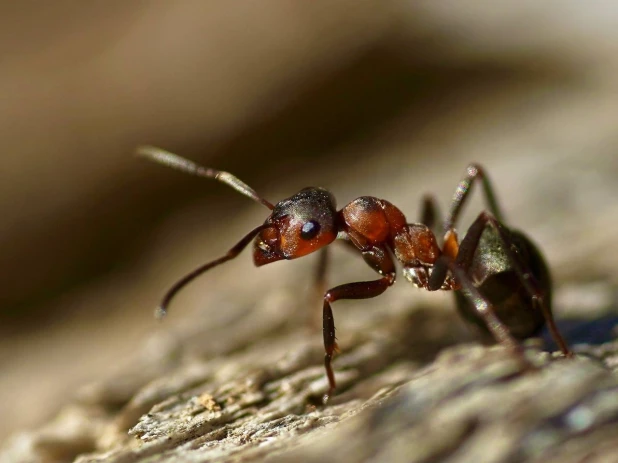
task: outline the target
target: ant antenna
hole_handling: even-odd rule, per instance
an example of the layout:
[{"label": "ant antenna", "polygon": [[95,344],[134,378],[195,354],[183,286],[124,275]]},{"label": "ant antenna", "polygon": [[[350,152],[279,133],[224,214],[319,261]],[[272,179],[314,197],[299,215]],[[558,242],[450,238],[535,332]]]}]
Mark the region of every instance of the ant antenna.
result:
[{"label": "ant antenna", "polygon": [[167,315],[167,309],[171,301],[179,291],[196,278],[210,269],[237,257],[243,249],[249,244],[258,233],[271,225],[266,224],[262,224],[254,229],[245,236],[232,248],[223,256],[210,262],[206,263],[187,274],[171,286],[164,296],[160,304],[155,310],[155,317],[160,320]]},{"label": "ant antenna", "polygon": [[157,147],[145,145],[141,146],[136,149],[136,155],[181,171],[190,174],[206,178],[212,178],[226,184],[242,194],[262,204],[271,210],[274,210],[274,205],[258,195],[254,190],[242,181],[233,175],[227,172],[201,166],[189,160]]}]

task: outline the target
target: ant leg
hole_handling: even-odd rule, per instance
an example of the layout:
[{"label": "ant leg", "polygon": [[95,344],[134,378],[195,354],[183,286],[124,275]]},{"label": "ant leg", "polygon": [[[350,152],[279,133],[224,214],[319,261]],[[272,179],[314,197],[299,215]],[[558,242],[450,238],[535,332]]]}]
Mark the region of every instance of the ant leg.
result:
[{"label": "ant leg", "polygon": [[378,280],[350,283],[339,286],[329,290],[324,296],[323,315],[323,332],[325,351],[325,367],[329,383],[329,388],[328,392],[324,397],[323,402],[326,403],[336,388],[336,384],[334,374],[332,367],[332,360],[334,353],[338,351],[338,347],[336,342],[334,318],[332,312],[331,303],[343,299],[364,299],[376,297],[381,294],[390,286],[394,283],[396,274],[392,273]]},{"label": "ant leg", "polygon": [[547,323],[552,336],[562,352],[567,357],[572,357],[573,355],[557,327],[551,311],[545,302],[543,293],[532,273],[524,269],[515,254],[515,245],[506,227],[488,212],[483,211],[473,223],[460,245],[460,250],[456,260],[456,266],[466,273],[472,263],[473,257],[483,232],[487,224],[491,225],[497,232],[504,246],[504,250],[523,286],[530,296],[533,302],[541,311]]},{"label": "ant leg", "polygon": [[[321,300],[327,289],[326,284],[326,275],[329,264],[329,247],[325,246],[319,251],[319,255],[312,285],[311,298],[311,305],[318,300]],[[311,316],[307,323],[311,326],[312,330],[317,330],[319,326],[319,320],[315,317],[313,312],[311,312]]]},{"label": "ant leg", "polygon": [[155,317],[160,319],[166,316],[169,304],[176,294],[185,286],[197,277],[212,268],[228,261],[238,256],[242,251],[253,239],[258,233],[264,229],[269,227],[270,225],[263,224],[255,228],[244,237],[222,257],[209,262],[192,271],[173,284],[171,288],[165,294],[160,304],[155,311]]},{"label": "ant leg", "polygon": [[379,280],[348,283],[331,289],[324,294],[323,313],[323,336],[325,351],[324,363],[329,384],[329,389],[322,401],[325,405],[335,391],[336,383],[332,365],[333,355],[339,350],[336,341],[334,319],[331,304],[337,300],[346,299],[366,299],[375,297],[381,294],[395,282],[396,275],[393,260],[386,249],[378,246],[362,252],[363,259],[373,268],[383,275]]},{"label": "ant leg", "polygon": [[[438,219],[440,216],[439,208],[436,200],[434,196],[429,194],[425,194],[422,199],[421,211],[420,218],[420,222],[435,232],[435,229],[437,225]],[[439,229],[437,234],[442,235],[443,231]]]},{"label": "ant leg", "polygon": [[472,190],[473,183],[476,179],[481,181],[484,194],[488,209],[499,222],[504,222],[502,213],[495,196],[493,188],[489,179],[483,168],[477,164],[470,164],[466,170],[466,177],[459,183],[452,200],[450,209],[444,224],[444,231],[451,230],[455,226],[462,208],[469,195]]},{"label": "ant leg", "polygon": [[328,267],[329,259],[329,248],[326,246],[321,249],[319,253],[318,261],[318,265],[316,269],[315,279],[314,282],[315,286],[319,288],[320,295],[322,295],[325,289],[326,279],[326,272]]},{"label": "ant leg", "polygon": [[497,316],[492,304],[481,294],[471,280],[466,271],[449,258],[447,265],[461,286],[461,291],[473,304],[476,310],[483,319],[490,332],[496,341],[513,351],[521,355],[521,346],[511,334],[509,329]]},{"label": "ant leg", "polygon": [[476,310],[484,321],[488,329],[496,341],[513,351],[517,352],[521,351],[519,344],[513,337],[508,328],[497,316],[492,304],[480,293],[468,275],[465,267],[460,265],[447,254],[442,254],[436,262],[428,283],[428,291],[434,291],[440,289],[446,278],[449,270],[455,278],[462,292],[473,304]]},{"label": "ant leg", "polygon": [[[480,165],[472,163],[466,168],[466,176],[459,184],[454,194],[448,214],[443,225],[443,230],[444,238],[442,251],[452,259],[457,258],[457,262],[461,262],[460,249],[457,239],[457,235],[454,227],[458,220],[464,204],[472,190],[473,183],[476,179],[481,181],[486,202],[488,207],[491,212],[498,220],[503,221],[501,211],[495,196],[493,188],[489,179],[483,168]],[[447,277],[448,265],[439,265],[435,267],[429,282],[429,291],[438,290]],[[477,245],[480,238],[480,233],[473,246],[469,248],[470,252],[467,261],[471,262]],[[469,231],[466,237],[472,238],[473,234]]]}]

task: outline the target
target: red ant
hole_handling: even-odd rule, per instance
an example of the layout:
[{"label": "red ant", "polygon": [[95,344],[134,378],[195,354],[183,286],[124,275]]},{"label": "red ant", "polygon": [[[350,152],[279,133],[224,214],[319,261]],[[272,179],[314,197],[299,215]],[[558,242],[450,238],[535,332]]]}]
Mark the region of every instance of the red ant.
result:
[{"label": "red ant", "polygon": [[[348,283],[329,289],[323,295],[323,334],[325,350],[325,366],[329,387],[324,403],[333,394],[336,384],[331,362],[337,349],[334,320],[331,304],[339,299],[367,299],[380,295],[396,281],[395,257],[403,266],[403,276],[416,286],[430,291],[454,289],[458,310],[464,318],[480,326],[497,341],[522,356],[518,341],[537,334],[546,320],[553,336],[564,355],[570,357],[572,353],[556,327],[551,310],[551,282],[548,269],[539,250],[523,233],[506,227],[488,178],[481,166],[470,164],[466,176],[458,185],[444,224],[444,239],[441,249],[433,231],[437,209],[432,197],[424,197],[422,223],[408,223],[403,213],[388,201],[369,196],[361,196],[337,211],[333,195],[323,188],[309,187],[274,205],[261,197],[250,187],[230,173],[203,167],[159,148],[146,146],[138,149],[138,155],[197,176],[217,179],[272,211],[263,224],[253,229],[223,256],[199,267],[175,283],[167,292],[157,310],[157,316],[164,316],[170,302],[180,289],[195,278],[210,269],[234,258],[254,239],[253,261],[257,267],[276,261],[294,259],[322,249],[317,281],[323,282],[326,269],[326,247],[336,239],[345,240],[357,250],[369,266],[382,276],[378,280]],[[489,210],[481,212],[459,244],[454,226],[475,181],[480,181]]]}]

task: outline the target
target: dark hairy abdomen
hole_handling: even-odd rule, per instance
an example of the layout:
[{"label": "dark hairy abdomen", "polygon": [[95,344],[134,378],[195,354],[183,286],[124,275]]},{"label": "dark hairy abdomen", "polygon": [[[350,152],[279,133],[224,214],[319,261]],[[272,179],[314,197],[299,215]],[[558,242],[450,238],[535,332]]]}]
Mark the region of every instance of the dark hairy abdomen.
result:
[{"label": "dark hairy abdomen", "polygon": [[[491,227],[487,227],[483,233],[473,260],[469,273],[480,292],[493,306],[498,316],[509,328],[514,338],[523,339],[537,335],[544,325],[545,321],[540,309],[533,305],[531,296],[526,290],[505,253],[502,242],[498,239],[497,232]],[[548,268],[535,245],[520,232],[511,230],[511,237],[517,248],[516,256],[522,269],[532,274],[542,292],[546,304],[551,311],[551,280]],[[455,295],[457,308],[463,318],[479,327],[483,333],[489,335],[489,331],[474,307],[461,292],[457,291]]]}]

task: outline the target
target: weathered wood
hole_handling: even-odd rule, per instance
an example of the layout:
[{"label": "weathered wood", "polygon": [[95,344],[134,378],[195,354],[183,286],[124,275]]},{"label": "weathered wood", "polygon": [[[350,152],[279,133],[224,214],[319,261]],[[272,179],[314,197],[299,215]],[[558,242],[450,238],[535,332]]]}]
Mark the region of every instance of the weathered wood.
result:
[{"label": "weathered wood", "polygon": [[[334,306],[342,355],[334,360],[340,391],[327,408],[316,403],[326,389],[320,333],[303,327],[308,308],[298,297],[311,272],[292,262],[254,272],[247,260],[229,265],[198,283],[181,298],[160,333],[151,336],[150,306],[167,283],[200,260],[215,257],[264,217],[236,209],[221,220],[209,200],[158,233],[151,250],[140,252],[142,263],[103,282],[85,295],[80,292],[45,307],[45,314],[71,308],[89,316],[89,323],[67,323],[23,339],[3,339],[1,391],[9,412],[0,418],[13,430],[75,398],[44,426],[17,434],[0,449],[0,462],[264,461],[533,461],[554,462],[605,461],[617,451],[616,403],[618,352],[616,342],[576,348],[581,357],[569,363],[539,352],[532,343],[529,355],[541,370],[525,373],[500,349],[474,346],[455,314],[451,299],[415,292],[403,282],[378,299]],[[319,22],[301,29],[320,40],[304,44],[314,58],[313,68],[301,49],[282,47],[290,61],[266,48],[265,68],[279,62],[278,82],[269,73],[240,75],[236,67],[259,61],[240,39],[237,66],[221,67],[220,83],[231,84],[225,72],[231,72],[245,91],[224,92],[221,104],[212,104],[220,89],[194,78],[197,62],[204,54],[203,40],[190,40],[195,58],[182,72],[189,72],[194,87],[179,88],[174,78],[162,95],[171,102],[187,101],[214,116],[187,120],[183,111],[160,111],[160,121],[169,133],[152,129],[151,106],[143,105],[142,111],[83,132],[85,137],[50,141],[51,129],[30,133],[10,128],[14,160],[29,159],[21,149],[52,160],[54,153],[73,153],[46,175],[59,183],[46,182],[29,167],[14,179],[20,186],[26,178],[46,195],[29,203],[30,233],[7,216],[5,232],[20,239],[4,241],[8,254],[20,243],[37,265],[19,257],[3,268],[14,277],[20,263],[29,286],[37,280],[35,272],[55,277],[85,259],[81,253],[67,254],[65,249],[100,250],[98,236],[118,242],[108,226],[125,227],[128,183],[143,192],[160,190],[166,198],[170,188],[149,188],[152,173],[139,172],[140,186],[116,176],[136,143],[154,143],[145,134],[186,145],[190,153],[210,151],[210,139],[232,148],[213,151],[253,176],[272,201],[309,184],[331,187],[341,202],[369,193],[391,200],[414,220],[422,193],[435,192],[443,209],[469,161],[482,162],[491,174],[511,225],[527,230],[546,253],[555,278],[557,315],[594,319],[607,312],[617,313],[618,231],[615,80],[616,42],[610,14],[573,1],[558,14],[552,3],[517,2],[494,17],[481,2],[474,9],[446,8],[438,2],[407,2],[391,17],[375,21],[375,7],[368,3],[353,22],[348,8],[340,6],[341,21],[322,9],[336,42],[326,39]],[[31,97],[31,68],[26,65],[23,92],[11,92],[23,114],[49,114],[50,127],[73,127],[59,122],[66,98],[66,84],[40,86],[46,98]],[[83,209],[101,219],[76,241],[39,221],[50,214],[72,234],[82,229],[62,220],[83,220],[75,211]],[[358,261],[336,254],[328,283],[358,278]],[[105,201],[112,215],[91,210],[93,184],[116,188],[116,201]],[[97,183],[63,166],[83,165],[85,146],[92,161],[88,168],[101,174]],[[93,114],[104,114],[109,95],[91,90]],[[120,70],[127,75],[122,43],[111,41]],[[77,391],[73,385],[93,375],[104,379]],[[261,165],[265,156],[288,160],[300,152],[305,158]],[[281,95],[280,112],[272,116],[273,100],[262,95]],[[36,250],[30,231],[42,240],[49,255]],[[23,203],[5,195],[21,218]],[[100,313],[115,320],[102,327]],[[128,126],[138,139],[124,140]],[[77,75],[105,86],[85,72]],[[478,201],[467,212],[478,213]],[[19,125],[29,129],[36,119]],[[61,90],[51,99],[52,86]],[[200,60],[210,70],[212,60]]]},{"label": "weathered wood", "polygon": [[365,318],[362,325],[341,335],[342,354],[335,362],[340,391],[326,408],[318,403],[327,386],[321,362],[322,350],[317,333],[284,322],[286,297],[278,301],[283,311],[258,309],[260,317],[238,318],[227,329],[233,332],[261,318],[264,326],[279,326],[279,331],[261,332],[262,339],[247,348],[239,337],[230,338],[229,344],[219,346],[222,355],[209,358],[199,353],[201,340],[187,332],[182,344],[163,334],[155,335],[129,365],[115,377],[82,389],[76,402],[64,409],[54,421],[39,430],[15,436],[2,454],[3,462],[64,461],[120,463],[154,461],[321,461],[559,461],[580,461],[584,458],[601,459],[618,450],[618,376],[618,341],[597,347],[578,347],[578,358],[571,361],[539,351],[535,342],[528,346],[527,354],[539,371],[527,370],[503,348],[461,344],[441,350],[462,335],[454,313],[408,307]]}]

